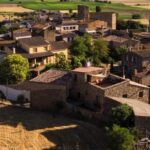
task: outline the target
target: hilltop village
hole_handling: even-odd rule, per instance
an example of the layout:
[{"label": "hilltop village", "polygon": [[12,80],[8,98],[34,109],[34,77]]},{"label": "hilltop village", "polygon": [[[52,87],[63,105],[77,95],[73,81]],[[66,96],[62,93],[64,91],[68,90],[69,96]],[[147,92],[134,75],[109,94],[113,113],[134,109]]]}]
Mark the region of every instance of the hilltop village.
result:
[{"label": "hilltop village", "polygon": [[[40,111],[57,111],[59,108],[64,114],[75,113],[80,113],[81,116],[99,121],[103,120],[107,120],[107,116],[112,107],[122,104],[127,104],[132,107],[135,115],[135,126],[139,128],[150,130],[150,87],[150,27],[146,26],[146,30],[140,29],[123,29],[123,23],[118,26],[117,19],[118,14],[114,12],[102,12],[100,7],[96,7],[94,12],[89,10],[89,6],[79,5],[76,14],[72,10],[66,11],[58,11],[42,10],[23,14],[20,16],[21,20],[17,20],[5,19],[0,22],[0,92],[0,98],[4,100],[10,101],[12,105],[28,108]],[[25,64],[18,59],[25,59],[28,65],[23,71],[15,68],[19,65],[25,68]],[[134,22],[128,22],[129,26],[135,26]],[[11,69],[6,63],[13,64]],[[28,74],[23,76],[26,68]],[[14,62],[13,57],[17,59]]]}]

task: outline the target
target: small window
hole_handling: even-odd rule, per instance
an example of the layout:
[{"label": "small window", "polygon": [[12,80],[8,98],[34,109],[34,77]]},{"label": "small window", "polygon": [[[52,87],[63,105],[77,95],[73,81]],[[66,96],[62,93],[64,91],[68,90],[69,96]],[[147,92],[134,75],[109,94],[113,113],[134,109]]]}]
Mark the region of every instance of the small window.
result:
[{"label": "small window", "polygon": [[77,81],[77,74],[74,74],[74,81]]},{"label": "small window", "polygon": [[123,94],[122,96],[123,98],[127,98],[129,96],[127,94]]},{"label": "small window", "polygon": [[86,89],[85,91],[85,95],[88,95],[88,91]]},{"label": "small window", "polygon": [[37,48],[33,48],[33,52],[36,53],[37,52]]},{"label": "small window", "polygon": [[82,97],[81,96],[80,92],[78,92],[77,95],[78,98]]},{"label": "small window", "polygon": [[132,55],[131,61],[134,62],[134,57]]},{"label": "small window", "polygon": [[143,90],[142,92],[141,90],[139,93],[139,98],[142,98],[144,94]]}]

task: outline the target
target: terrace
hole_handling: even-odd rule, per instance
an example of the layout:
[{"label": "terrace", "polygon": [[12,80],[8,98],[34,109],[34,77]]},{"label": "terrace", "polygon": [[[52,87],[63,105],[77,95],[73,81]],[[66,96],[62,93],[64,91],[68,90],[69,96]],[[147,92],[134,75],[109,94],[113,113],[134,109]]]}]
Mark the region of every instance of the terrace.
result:
[{"label": "terrace", "polygon": [[89,82],[91,82],[91,83],[96,85],[102,88],[107,88],[111,86],[115,85],[124,81],[126,80],[122,78],[111,74],[107,75],[102,74],[98,74],[96,75],[89,75],[89,80],[90,78]]}]

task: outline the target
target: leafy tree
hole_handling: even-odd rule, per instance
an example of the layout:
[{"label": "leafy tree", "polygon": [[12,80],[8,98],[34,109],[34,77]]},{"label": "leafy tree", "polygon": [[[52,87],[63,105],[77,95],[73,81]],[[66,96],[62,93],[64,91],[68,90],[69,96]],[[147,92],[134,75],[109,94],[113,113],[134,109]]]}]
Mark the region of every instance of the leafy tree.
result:
[{"label": "leafy tree", "polygon": [[72,59],[72,63],[75,62],[76,62],[76,65],[72,64],[73,66],[78,66],[80,64],[84,65],[85,62],[90,61],[95,65],[100,65],[101,61],[103,61],[108,55],[109,50],[108,47],[108,43],[100,39],[94,41],[90,35],[88,34],[86,34],[82,37],[76,37],[72,44],[70,48],[72,55],[77,57]]},{"label": "leafy tree", "polygon": [[1,27],[0,28],[0,34],[4,34],[8,32],[8,28],[4,26],[3,26]]},{"label": "leafy tree", "polygon": [[80,57],[74,56],[71,58],[71,62],[72,68],[77,68],[82,66],[81,60],[82,60]]},{"label": "leafy tree", "polygon": [[123,128],[117,125],[113,125],[112,128],[113,129],[107,129],[108,131],[108,136],[111,149],[112,150],[132,150],[135,143],[135,138],[133,134],[131,133],[130,132],[127,128]]},{"label": "leafy tree", "polygon": [[133,14],[132,17],[132,19],[141,19],[141,15],[139,14]]},{"label": "leafy tree", "polygon": [[113,58],[111,59],[117,60],[115,61],[121,60],[121,56],[127,52],[128,50],[129,49],[125,46],[120,46],[122,47],[118,47],[110,50],[110,56]]},{"label": "leafy tree", "polygon": [[116,124],[121,126],[124,127],[134,127],[134,113],[132,108],[126,104],[123,104],[117,107],[112,108],[112,109],[110,113],[110,119],[112,124]]},{"label": "leafy tree", "polygon": [[99,40],[95,40],[93,46],[93,63],[96,65],[100,65],[100,62],[108,57],[109,51],[108,47],[108,43],[107,42],[102,40],[103,39],[97,39]]},{"label": "leafy tree", "polygon": [[117,28],[118,30],[131,29],[145,29],[146,27],[146,26],[141,24],[141,23],[137,21],[127,20],[129,21],[118,20],[117,23]]},{"label": "leafy tree", "polygon": [[83,38],[85,46],[87,47],[86,56],[86,58],[91,58],[92,53],[93,49],[93,40],[91,36],[92,35],[90,35],[86,33],[87,34],[84,34]]},{"label": "leafy tree", "polygon": [[100,6],[96,6],[96,12],[101,12],[101,7]]},{"label": "leafy tree", "polygon": [[0,66],[0,81],[6,83],[13,83],[13,84],[21,82],[25,80],[26,80],[29,70],[29,65],[28,60],[20,55],[16,54],[11,54],[13,55],[9,55],[6,57],[4,59]]},{"label": "leafy tree", "polygon": [[56,63],[55,67],[61,69],[66,70],[70,70],[70,66],[66,59],[64,54],[62,53],[58,54],[56,54]]},{"label": "leafy tree", "polygon": [[85,56],[87,51],[88,51],[88,49],[84,42],[84,39],[81,37],[77,36],[74,40],[70,48],[71,49],[71,53],[76,56]]}]

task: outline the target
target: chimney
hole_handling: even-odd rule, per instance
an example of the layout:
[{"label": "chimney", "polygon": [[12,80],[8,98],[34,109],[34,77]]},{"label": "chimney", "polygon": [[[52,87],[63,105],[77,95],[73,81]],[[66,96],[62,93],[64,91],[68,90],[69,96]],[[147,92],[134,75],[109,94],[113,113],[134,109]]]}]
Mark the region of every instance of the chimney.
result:
[{"label": "chimney", "polygon": [[89,61],[86,63],[86,67],[90,67],[91,66],[91,62]]},{"label": "chimney", "polygon": [[14,46],[13,48],[13,54],[17,53],[16,52],[16,48]]},{"label": "chimney", "polygon": [[134,69],[134,74],[135,76],[138,72],[137,69]]}]

